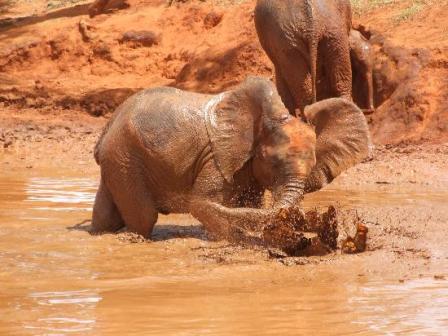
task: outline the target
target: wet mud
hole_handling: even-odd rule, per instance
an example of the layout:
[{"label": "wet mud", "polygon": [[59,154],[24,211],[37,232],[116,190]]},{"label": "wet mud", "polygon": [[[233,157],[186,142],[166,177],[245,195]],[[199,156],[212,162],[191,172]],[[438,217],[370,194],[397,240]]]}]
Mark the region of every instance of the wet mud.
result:
[{"label": "wet mud", "polygon": [[[125,232],[92,237],[87,231],[97,184],[97,176],[86,176],[72,169],[19,169],[2,175],[0,179],[0,277],[3,287],[0,303],[0,334],[55,334],[112,335],[118,332],[129,334],[207,334],[222,335],[232,333],[259,334],[272,330],[290,335],[313,332],[322,333],[336,329],[345,334],[381,334],[387,332],[441,333],[447,326],[446,314],[448,307],[443,299],[448,293],[446,249],[445,240],[426,238],[440,234],[446,238],[440,225],[448,218],[445,194],[428,192],[415,198],[412,191],[394,190],[363,192],[346,192],[347,187],[329,189],[307,196],[304,205],[307,213],[314,213],[317,204],[325,214],[328,202],[337,203],[350,219],[354,210],[366,220],[370,230],[367,251],[358,255],[347,255],[337,251],[324,256],[304,257],[277,257],[264,248],[247,247],[211,240],[196,220],[186,215],[161,216],[151,241]],[[341,240],[356,229],[340,213]]]}]

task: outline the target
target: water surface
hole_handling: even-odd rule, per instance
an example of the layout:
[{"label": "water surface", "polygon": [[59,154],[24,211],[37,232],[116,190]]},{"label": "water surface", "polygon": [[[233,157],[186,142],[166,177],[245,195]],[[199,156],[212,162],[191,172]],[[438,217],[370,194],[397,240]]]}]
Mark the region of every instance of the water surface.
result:
[{"label": "water surface", "polygon": [[[264,259],[259,260],[249,253],[234,263],[222,263],[203,259],[198,251],[204,248],[221,249],[223,244],[207,242],[195,220],[186,215],[162,217],[156,231],[156,242],[134,244],[121,240],[115,235],[91,236],[81,228],[90,217],[97,184],[97,178],[83,177],[80,173],[47,171],[43,172],[6,172],[0,178],[0,335],[271,335],[325,334],[338,335],[366,335],[389,334],[440,335],[448,330],[448,281],[425,278],[399,283],[395,280],[356,276],[357,262],[352,264],[353,270],[345,271],[326,270],[303,276],[303,266],[289,267]],[[374,193],[348,192],[328,190],[307,197],[306,206],[333,204],[336,198],[341,206],[380,206],[387,204],[423,206],[427,203],[442,203],[447,194]]]}]

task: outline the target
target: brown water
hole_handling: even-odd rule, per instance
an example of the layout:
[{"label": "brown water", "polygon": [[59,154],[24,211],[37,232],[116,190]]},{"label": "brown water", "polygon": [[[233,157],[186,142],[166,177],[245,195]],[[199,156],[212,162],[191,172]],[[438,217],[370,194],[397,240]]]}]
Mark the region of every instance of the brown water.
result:
[{"label": "brown water", "polygon": [[[448,330],[448,282],[427,278],[399,283],[395,280],[358,276],[357,268],[361,268],[362,258],[357,258],[348,272],[331,268],[306,266],[306,275],[302,266],[288,267],[269,260],[260,252],[241,250],[233,262],[224,262],[219,258],[207,258],[217,251],[228,253],[224,242],[207,242],[196,222],[188,216],[163,216],[155,232],[156,242],[132,244],[116,235],[91,236],[83,230],[82,221],[89,219],[98,180],[67,172],[43,172],[37,173],[5,172],[0,179],[0,335],[295,335],[312,333],[318,335],[365,335],[388,334],[440,335]],[[417,204],[445,202],[447,194],[354,193],[329,190],[318,194],[307,200],[307,205],[333,203],[336,197],[343,206],[360,206],[368,200],[369,204]]]}]

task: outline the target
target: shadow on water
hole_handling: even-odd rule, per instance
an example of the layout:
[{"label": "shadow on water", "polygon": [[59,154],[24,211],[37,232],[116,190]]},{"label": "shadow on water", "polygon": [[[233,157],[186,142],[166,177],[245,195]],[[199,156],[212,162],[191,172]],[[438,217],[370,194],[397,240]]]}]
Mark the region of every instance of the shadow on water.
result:
[{"label": "shadow on water", "polygon": [[[155,242],[181,238],[184,239],[197,239],[207,241],[213,240],[209,237],[208,238],[206,231],[199,225],[193,225],[185,226],[187,225],[165,224],[159,224],[154,227],[151,238],[147,240]],[[72,231],[78,231],[90,233],[94,236],[96,235],[100,235],[102,234],[91,233],[91,219],[87,219],[80,222],[70,226],[67,226],[67,230]],[[124,229],[117,232],[118,233],[124,233],[127,231]]]},{"label": "shadow on water", "polygon": [[151,240],[154,241],[161,241],[173,239],[178,238],[190,238],[204,240],[209,240],[206,233],[200,225],[193,225],[187,226],[172,224],[166,224],[162,225],[156,225],[154,228]]}]

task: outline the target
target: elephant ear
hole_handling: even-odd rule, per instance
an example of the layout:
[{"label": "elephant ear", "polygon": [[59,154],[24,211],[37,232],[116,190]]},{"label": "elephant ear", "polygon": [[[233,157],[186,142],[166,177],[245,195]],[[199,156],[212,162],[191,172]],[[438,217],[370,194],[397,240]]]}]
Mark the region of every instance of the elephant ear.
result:
[{"label": "elephant ear", "polygon": [[371,144],[367,122],[362,111],[353,103],[347,100],[340,98],[330,98],[305,107],[304,114],[308,121],[315,126],[315,130],[317,138],[316,147],[316,164],[308,178],[306,184],[306,192],[312,192],[320,189],[330,182],[345,170],[355,165],[360,162],[369,155]]},{"label": "elephant ear", "polygon": [[233,175],[252,157],[254,144],[256,138],[261,128],[261,111],[259,107],[254,106],[244,90],[240,89],[236,89],[214,97],[208,103],[205,109],[206,123],[207,131],[210,139],[215,161],[220,171],[228,183],[233,182]]}]

